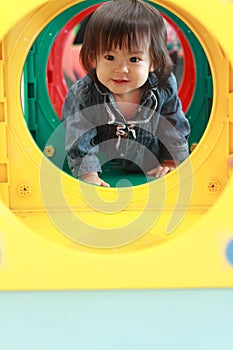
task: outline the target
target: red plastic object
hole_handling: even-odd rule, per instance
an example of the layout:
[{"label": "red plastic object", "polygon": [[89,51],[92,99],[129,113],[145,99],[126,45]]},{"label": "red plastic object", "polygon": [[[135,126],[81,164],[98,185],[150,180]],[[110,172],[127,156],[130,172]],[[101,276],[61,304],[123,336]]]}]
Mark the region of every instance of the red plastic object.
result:
[{"label": "red plastic object", "polygon": [[[64,77],[63,66],[63,53],[68,39],[68,44],[73,38],[71,37],[73,28],[77,25],[86,17],[90,14],[94,12],[96,8],[102,4],[100,4],[89,7],[75,16],[65,25],[57,36],[53,44],[48,58],[47,69],[47,86],[49,95],[53,106],[56,112],[60,119],[62,114],[62,107],[66,94],[68,90],[66,82]],[[70,62],[74,63],[73,62],[72,56]],[[77,61],[79,60],[78,56],[76,57]]]},{"label": "red plastic object", "polygon": [[179,87],[179,96],[181,100],[184,112],[186,112],[192,100],[193,94],[194,94],[196,79],[196,74],[195,63],[191,48],[185,36],[178,26],[168,17],[164,15],[163,14],[164,17],[168,22],[175,30],[179,38],[183,51],[183,72],[181,81]]}]

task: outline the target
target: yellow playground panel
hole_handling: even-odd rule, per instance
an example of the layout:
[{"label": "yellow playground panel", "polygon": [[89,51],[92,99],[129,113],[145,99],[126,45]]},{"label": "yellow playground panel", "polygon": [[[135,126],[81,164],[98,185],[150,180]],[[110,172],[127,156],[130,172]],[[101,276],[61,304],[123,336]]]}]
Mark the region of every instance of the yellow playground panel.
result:
[{"label": "yellow playground panel", "polygon": [[[25,60],[32,44],[46,25],[65,10],[80,2],[72,0],[20,0],[9,0],[1,5],[0,38],[0,290],[147,288],[176,288],[233,287],[233,226],[232,211],[233,175],[227,161],[233,154],[233,45],[232,30],[233,4],[230,0],[188,1],[163,0],[153,1],[172,12],[192,29],[202,46],[209,61],[213,82],[213,103],[208,125],[199,143],[188,159],[174,171],[162,178],[142,185],[114,188],[101,188],[82,183],[60,170],[48,160],[35,143],[26,125],[21,104],[21,79]],[[219,24],[216,30],[216,17]]]}]

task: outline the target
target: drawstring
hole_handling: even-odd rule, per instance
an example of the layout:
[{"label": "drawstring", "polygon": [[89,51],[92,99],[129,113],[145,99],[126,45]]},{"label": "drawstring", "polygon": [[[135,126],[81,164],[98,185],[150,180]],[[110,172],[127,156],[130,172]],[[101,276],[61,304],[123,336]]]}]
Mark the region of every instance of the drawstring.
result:
[{"label": "drawstring", "polygon": [[[138,120],[134,120],[132,124],[132,122],[128,124],[126,120],[125,121],[125,123],[119,124],[117,124],[116,129],[116,136],[118,137],[116,145],[117,152],[119,149],[121,141],[121,137],[127,137],[130,132],[135,140],[136,138],[136,130],[133,128],[137,125],[144,124],[148,122],[151,118],[155,112],[157,107],[158,103],[155,93],[151,90],[150,93],[150,97],[154,100],[153,109],[151,109],[149,114],[147,118],[146,119]],[[107,101],[107,97],[105,94],[104,99],[104,104],[109,117],[108,123],[109,125],[118,123],[116,121],[116,117],[108,105]],[[143,106],[140,106],[138,110],[141,113]],[[122,115],[123,119],[125,119],[124,116]]]},{"label": "drawstring", "polygon": [[114,124],[116,119],[115,115],[113,113],[106,102],[106,98],[105,96],[105,100],[104,104],[107,111],[109,118],[108,122],[109,126],[110,124]]},{"label": "drawstring", "polygon": [[[120,145],[122,136],[123,137],[127,137],[129,132],[131,132],[134,139],[136,139],[136,132],[134,128],[136,126],[132,124],[127,125],[123,124],[118,124],[116,128],[116,136],[118,136],[118,141],[117,139],[116,148],[118,152]],[[126,129],[128,130],[125,130]]]},{"label": "drawstring", "polygon": [[[136,132],[134,128],[136,126],[131,123],[132,124],[117,124],[116,129],[116,135],[118,138],[116,145],[117,152],[119,149],[121,141],[121,137],[127,137],[129,132],[131,132],[134,139],[136,139]],[[107,111],[109,117],[108,124],[114,124],[116,119],[115,115],[113,113],[106,102],[105,100],[105,107]],[[128,130],[125,130],[126,129]]]}]

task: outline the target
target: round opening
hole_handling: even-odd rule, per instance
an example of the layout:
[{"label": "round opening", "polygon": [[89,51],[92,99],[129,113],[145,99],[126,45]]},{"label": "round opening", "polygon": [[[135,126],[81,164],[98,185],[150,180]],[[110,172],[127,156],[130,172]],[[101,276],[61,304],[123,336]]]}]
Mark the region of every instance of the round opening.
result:
[{"label": "round opening", "polygon": [[[25,62],[23,78],[24,92],[24,116],[28,127],[37,145],[51,161],[65,172],[71,174],[66,160],[61,162],[61,158],[65,145],[65,131],[61,127],[61,111],[64,100],[69,87],[75,79],[79,78],[85,73],[80,66],[78,56],[81,44],[77,37],[88,18],[99,5],[99,4],[80,11],[77,4],[62,13],[46,26],[33,44]],[[182,102],[184,112],[190,123],[191,129],[189,140],[190,153],[194,150],[201,138],[207,126],[212,106],[212,78],[207,57],[201,45],[195,35],[185,23],[171,12],[153,3],[162,13],[167,24],[168,30],[168,39],[174,43],[168,42],[168,46],[171,45],[171,54],[176,65],[175,70],[179,87],[179,95]],[[103,179],[110,183],[111,187],[123,186],[129,182],[119,181],[123,178],[127,180],[134,186],[142,184],[151,180],[143,174],[128,175],[122,172],[120,167],[117,167],[117,163],[107,162],[103,167]],[[176,48],[174,51],[172,45],[176,42]],[[58,136],[60,141],[55,141]],[[59,135],[55,130],[59,129]]]}]

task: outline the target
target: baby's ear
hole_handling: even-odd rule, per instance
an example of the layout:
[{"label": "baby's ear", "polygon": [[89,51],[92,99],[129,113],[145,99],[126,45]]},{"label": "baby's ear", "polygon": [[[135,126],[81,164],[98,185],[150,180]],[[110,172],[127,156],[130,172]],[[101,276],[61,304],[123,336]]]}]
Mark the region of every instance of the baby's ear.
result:
[{"label": "baby's ear", "polygon": [[96,63],[97,63],[95,58],[93,58],[89,53],[87,60],[88,58],[88,64],[91,68],[95,68],[96,67]]},{"label": "baby's ear", "polygon": [[91,61],[93,68],[96,67],[96,62],[97,64],[96,59],[92,59]]},{"label": "baby's ear", "polygon": [[149,71],[150,72],[154,72],[155,68],[153,64],[151,64]]},{"label": "baby's ear", "polygon": [[96,59],[96,55],[95,57],[94,53],[91,55],[89,55],[89,61],[91,64],[93,68],[95,68],[97,64]]}]

